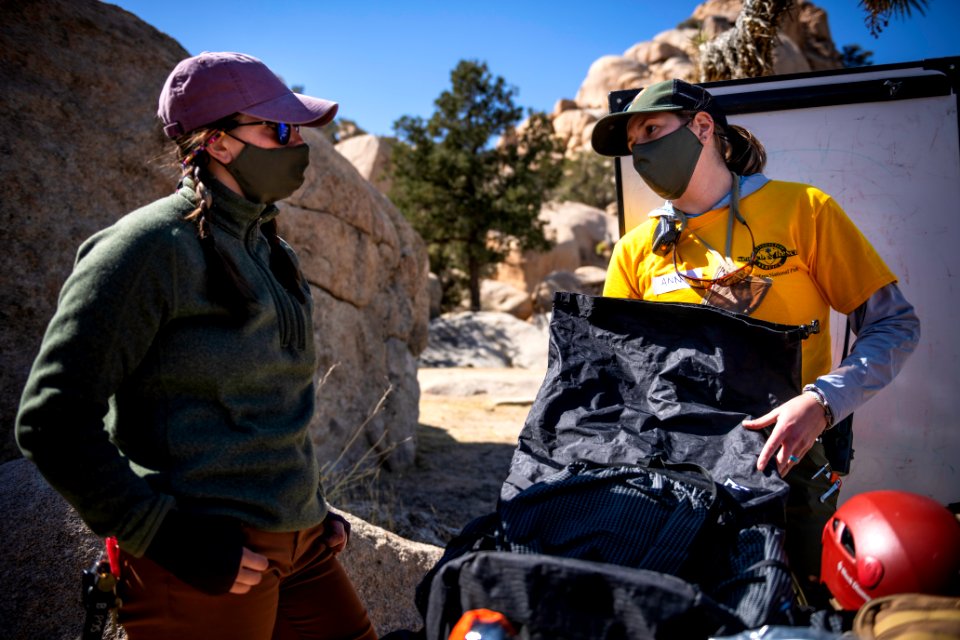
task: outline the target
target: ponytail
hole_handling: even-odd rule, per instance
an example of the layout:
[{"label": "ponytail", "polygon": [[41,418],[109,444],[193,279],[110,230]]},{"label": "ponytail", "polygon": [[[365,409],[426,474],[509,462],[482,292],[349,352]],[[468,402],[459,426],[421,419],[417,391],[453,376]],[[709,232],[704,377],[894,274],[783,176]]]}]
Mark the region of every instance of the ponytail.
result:
[{"label": "ponytail", "polygon": [[720,151],[728,168],[734,173],[741,176],[759,173],[764,170],[767,158],[764,146],[755,136],[742,126],[728,124],[724,129],[718,127],[716,134]]}]

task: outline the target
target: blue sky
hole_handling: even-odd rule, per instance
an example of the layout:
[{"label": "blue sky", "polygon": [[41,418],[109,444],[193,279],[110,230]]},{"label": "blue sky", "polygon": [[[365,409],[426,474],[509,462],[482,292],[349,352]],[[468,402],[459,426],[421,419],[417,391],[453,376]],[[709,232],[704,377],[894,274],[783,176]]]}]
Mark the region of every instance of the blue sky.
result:
[{"label": "blue sky", "polygon": [[[680,0],[639,0],[587,3],[564,0],[493,0],[465,3],[448,0],[410,0],[406,2],[347,0],[343,2],[212,0],[182,4],[152,0],[121,0],[116,3],[175,39],[192,55],[208,49],[246,52],[263,60],[288,83],[305,86],[305,93],[339,101],[341,116],[378,135],[391,135],[393,121],[404,115],[430,117],[436,97],[449,86],[449,71],[462,59],[480,60],[517,89],[516,104],[549,112],[558,98],[573,98],[593,61],[606,54],[619,55],[632,46],[676,25],[690,16],[699,2]],[[833,39],[838,48],[853,43],[873,52],[875,65],[959,55],[960,0],[930,0],[926,15],[892,21],[876,40],[867,32],[857,0],[823,0],[814,3],[827,11]]]}]

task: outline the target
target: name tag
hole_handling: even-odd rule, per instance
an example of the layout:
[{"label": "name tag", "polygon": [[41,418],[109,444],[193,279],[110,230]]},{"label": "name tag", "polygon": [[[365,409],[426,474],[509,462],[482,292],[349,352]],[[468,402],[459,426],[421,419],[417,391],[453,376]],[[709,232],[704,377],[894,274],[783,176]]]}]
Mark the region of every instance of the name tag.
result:
[{"label": "name tag", "polygon": [[[652,279],[652,288],[655,295],[660,295],[681,289],[689,289],[690,285],[681,277],[676,273],[669,273]],[[685,271],[683,274],[693,278],[702,278],[702,269],[698,268]]]}]

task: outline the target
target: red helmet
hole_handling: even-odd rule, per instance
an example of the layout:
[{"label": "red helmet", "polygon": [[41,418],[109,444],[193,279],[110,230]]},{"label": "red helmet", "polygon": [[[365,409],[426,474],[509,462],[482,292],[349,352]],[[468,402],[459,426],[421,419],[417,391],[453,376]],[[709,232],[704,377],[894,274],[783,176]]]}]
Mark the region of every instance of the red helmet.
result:
[{"label": "red helmet", "polygon": [[824,527],[821,579],[842,608],[856,611],[866,602],[877,597],[901,593],[941,594],[957,577],[960,570],[960,523],[948,509],[932,499],[903,491],[873,491],[854,496],[842,505]]}]

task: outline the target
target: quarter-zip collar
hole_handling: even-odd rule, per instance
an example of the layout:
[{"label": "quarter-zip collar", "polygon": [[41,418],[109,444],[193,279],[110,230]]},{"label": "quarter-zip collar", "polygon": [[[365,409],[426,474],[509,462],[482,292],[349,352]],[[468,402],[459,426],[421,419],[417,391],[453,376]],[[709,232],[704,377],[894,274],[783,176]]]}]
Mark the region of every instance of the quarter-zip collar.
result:
[{"label": "quarter-zip collar", "polygon": [[[215,220],[218,225],[237,237],[242,238],[250,227],[257,222],[266,222],[275,217],[279,211],[275,205],[255,203],[234,192],[212,176],[207,173],[202,180],[213,196],[213,204],[215,211]],[[197,205],[196,182],[191,176],[185,176],[181,181],[179,193],[193,204]]]}]

